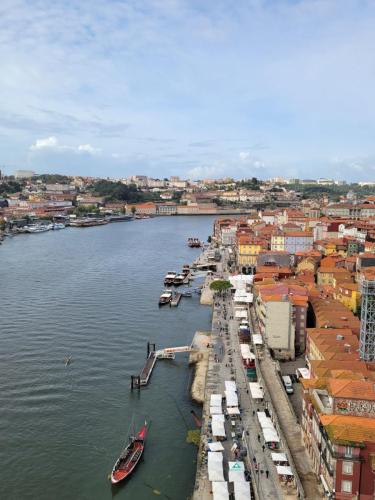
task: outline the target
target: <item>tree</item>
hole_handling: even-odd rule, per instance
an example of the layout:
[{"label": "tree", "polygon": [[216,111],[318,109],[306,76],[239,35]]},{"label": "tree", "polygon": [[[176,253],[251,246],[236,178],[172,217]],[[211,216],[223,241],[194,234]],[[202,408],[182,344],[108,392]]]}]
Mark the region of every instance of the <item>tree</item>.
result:
[{"label": "tree", "polygon": [[232,285],[231,284],[228,280],[214,280],[210,285],[210,290],[220,294],[225,291],[226,291],[231,288]]}]

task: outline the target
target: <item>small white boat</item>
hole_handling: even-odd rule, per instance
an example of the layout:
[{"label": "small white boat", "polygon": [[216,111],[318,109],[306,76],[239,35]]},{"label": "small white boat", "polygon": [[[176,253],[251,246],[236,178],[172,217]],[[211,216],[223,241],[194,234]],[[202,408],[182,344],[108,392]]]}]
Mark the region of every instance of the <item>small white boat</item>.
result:
[{"label": "small white boat", "polygon": [[52,228],[54,230],[58,230],[65,229],[65,224],[61,223],[53,223]]},{"label": "small white boat", "polygon": [[24,231],[27,233],[40,233],[48,231],[51,229],[50,224],[47,225],[43,224],[33,224],[24,227]]},{"label": "small white boat", "polygon": [[164,305],[170,303],[172,299],[172,292],[169,290],[165,290],[160,296],[159,301],[159,305]]}]

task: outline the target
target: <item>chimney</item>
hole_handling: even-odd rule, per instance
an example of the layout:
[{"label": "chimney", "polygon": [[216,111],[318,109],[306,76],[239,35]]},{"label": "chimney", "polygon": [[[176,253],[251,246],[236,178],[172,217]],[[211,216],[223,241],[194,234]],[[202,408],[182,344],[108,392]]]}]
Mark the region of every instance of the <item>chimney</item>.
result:
[{"label": "chimney", "polygon": [[345,352],[350,353],[351,351],[351,345],[349,344],[344,344],[344,348]]},{"label": "chimney", "polygon": [[336,340],[341,341],[339,340],[344,340],[344,336],[339,334],[336,335]]}]

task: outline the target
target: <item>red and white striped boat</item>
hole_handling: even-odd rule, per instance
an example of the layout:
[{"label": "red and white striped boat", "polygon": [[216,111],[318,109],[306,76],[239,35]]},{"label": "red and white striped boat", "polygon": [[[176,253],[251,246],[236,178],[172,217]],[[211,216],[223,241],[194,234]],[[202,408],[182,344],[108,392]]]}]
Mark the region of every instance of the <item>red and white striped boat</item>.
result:
[{"label": "red and white striped boat", "polygon": [[139,462],[143,454],[148,427],[147,420],[138,433],[134,436],[130,436],[128,445],[123,449],[113,468],[111,475],[111,483],[116,484],[122,481],[131,475],[131,474]]}]

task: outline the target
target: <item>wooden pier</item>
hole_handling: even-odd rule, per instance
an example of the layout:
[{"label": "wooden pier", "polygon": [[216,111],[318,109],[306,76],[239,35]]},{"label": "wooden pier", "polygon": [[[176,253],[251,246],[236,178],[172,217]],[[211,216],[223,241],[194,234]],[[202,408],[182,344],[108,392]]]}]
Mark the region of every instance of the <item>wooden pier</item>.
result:
[{"label": "wooden pier", "polygon": [[155,344],[148,342],[147,345],[147,353],[146,362],[140,374],[136,376],[132,375],[131,378],[131,390],[135,389],[133,388],[139,389],[143,386],[147,386],[149,382],[154,367],[157,359],[156,354]]},{"label": "wooden pier", "polygon": [[181,293],[177,292],[172,299],[170,303],[171,308],[172,307],[176,307],[178,306],[181,299],[182,295]]}]

